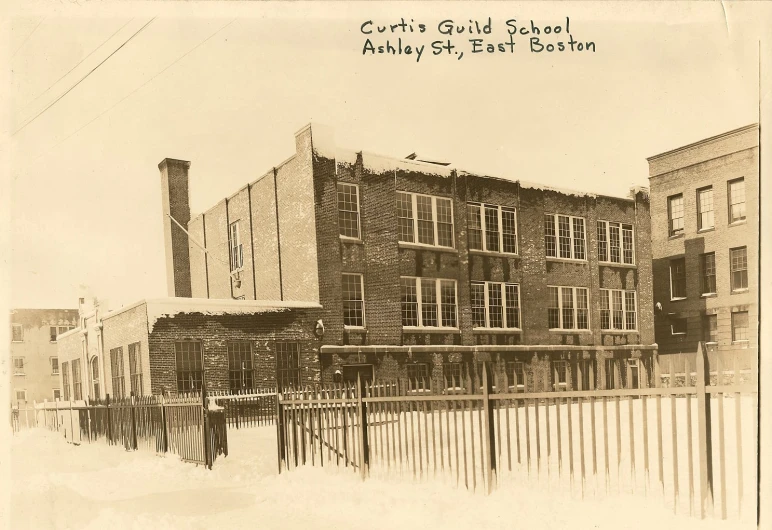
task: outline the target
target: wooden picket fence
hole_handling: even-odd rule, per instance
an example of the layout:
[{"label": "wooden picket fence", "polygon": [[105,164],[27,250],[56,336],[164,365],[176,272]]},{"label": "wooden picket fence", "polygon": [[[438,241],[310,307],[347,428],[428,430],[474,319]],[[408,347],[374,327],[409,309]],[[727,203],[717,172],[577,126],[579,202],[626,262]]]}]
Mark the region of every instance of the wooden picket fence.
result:
[{"label": "wooden picket fence", "polygon": [[203,465],[210,469],[218,456],[228,454],[226,425],[224,411],[211,406],[205,391],[198,393],[189,393],[170,396],[148,396],[111,399],[109,395],[103,400],[46,403],[36,409],[44,425],[51,430],[62,430],[69,441],[76,444],[102,441],[112,445],[121,445],[128,450],[148,449],[160,454],[167,453],[178,455],[182,460]]},{"label": "wooden picket fence", "polygon": [[[513,393],[493,393],[488,366],[484,368],[481,383],[466,381],[466,389],[482,389],[478,394],[452,386],[430,392],[419,381],[365,382],[280,391],[276,405],[279,473],[304,465],[332,465],[352,469],[364,479],[372,475],[445,479],[473,490],[489,492],[508,481],[534,480],[549,487],[568,488],[571,493],[601,495],[615,490],[661,496],[674,510],[704,517],[710,512],[727,519],[731,501],[733,516],[755,511],[753,489],[755,484],[758,395],[756,370],[744,384],[735,373],[734,384],[711,384],[706,352],[701,342],[695,358],[695,385],[609,390]],[[752,438],[742,428],[753,424]],[[725,381],[723,370],[717,380]]]}]

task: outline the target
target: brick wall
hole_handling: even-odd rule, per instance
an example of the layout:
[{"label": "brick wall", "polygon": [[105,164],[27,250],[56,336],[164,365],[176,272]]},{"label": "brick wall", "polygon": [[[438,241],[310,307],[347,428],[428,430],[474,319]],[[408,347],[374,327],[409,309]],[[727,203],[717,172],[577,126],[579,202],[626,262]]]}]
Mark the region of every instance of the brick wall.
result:
[{"label": "brick wall", "polygon": [[319,316],[316,311],[291,310],[250,315],[228,315],[222,316],[195,314],[182,314],[172,317],[163,317],[158,320],[149,336],[149,363],[152,393],[158,394],[164,391],[177,391],[176,378],[175,342],[181,340],[202,341],[205,378],[209,389],[228,390],[228,364],[227,345],[229,341],[249,342],[253,349],[255,372],[255,385],[260,388],[272,388],[276,386],[276,341],[294,341],[300,343],[300,376],[302,384],[312,384],[320,380],[320,371],[318,358],[319,341],[314,334],[314,325]]},{"label": "brick wall", "polygon": [[[634,200],[569,194],[535,188],[522,187],[516,182],[464,174],[445,177],[401,170],[378,172],[369,170],[361,152],[354,161],[338,162],[336,174],[332,161],[317,156],[314,163],[321,297],[326,328],[324,344],[457,345],[535,344],[600,345],[651,344],[654,339],[653,328],[650,233],[648,196],[639,192]],[[457,279],[459,332],[449,333],[402,331],[399,276]],[[455,249],[417,248],[398,243],[395,199],[398,190],[453,198]],[[489,333],[472,330],[470,287],[471,280],[520,283],[522,333]],[[467,202],[480,202],[517,208],[519,252],[517,256],[467,251]],[[548,331],[546,299],[548,285],[583,286],[590,290],[590,331],[562,333]],[[588,262],[575,262],[546,258],[543,217],[545,213],[560,213],[585,217]],[[598,264],[595,222],[600,219],[633,224],[635,228],[635,267]],[[638,297],[638,333],[602,333],[600,329],[600,288],[636,289]],[[367,332],[343,329],[340,284],[343,271],[364,274]],[[338,237],[336,181],[357,183],[360,195],[361,241],[351,242]]]},{"label": "brick wall", "polygon": [[136,388],[136,395],[150,395],[150,363],[148,333],[147,307],[144,302],[103,320],[103,355],[100,361],[102,365],[101,369],[104,375],[104,386],[101,397],[108,393],[113,397],[117,396],[113,384],[113,374],[110,351],[121,346],[123,353],[122,357],[123,361],[124,386],[126,397],[132,392],[129,352],[129,345],[139,341],[141,370],[143,383],[142,393]]},{"label": "brick wall", "polygon": [[[718,343],[709,349],[728,354],[739,349],[757,349],[758,313],[756,302],[758,294],[758,167],[759,161],[758,130],[752,128],[732,132],[697,145],[661,155],[650,161],[652,254],[654,283],[653,302],[661,304],[663,310],[656,313],[656,340],[662,354],[692,353],[696,351],[698,341],[705,339],[704,315],[717,315]],[[749,288],[747,292],[732,293],[730,283],[730,248],[747,246]],[[746,208],[746,222],[729,225],[727,182],[740,177],[745,178]],[[698,232],[697,207],[697,189],[712,185],[715,226],[713,230]],[[670,260],[686,258],[686,300],[670,301]],[[715,252],[717,297],[701,297],[701,254]],[[668,232],[668,196],[684,194],[684,233],[671,237]],[[748,344],[732,343],[731,314],[737,311],[749,311]],[[672,318],[687,319],[687,335],[671,335]]]},{"label": "brick wall", "polygon": [[179,225],[186,226],[190,220],[190,214],[188,184],[188,170],[190,166],[190,162],[166,158],[158,166],[161,174],[162,204],[165,246],[166,250],[167,285],[169,296],[191,297],[191,289],[190,266],[188,248],[188,236],[169,216],[173,217]]}]

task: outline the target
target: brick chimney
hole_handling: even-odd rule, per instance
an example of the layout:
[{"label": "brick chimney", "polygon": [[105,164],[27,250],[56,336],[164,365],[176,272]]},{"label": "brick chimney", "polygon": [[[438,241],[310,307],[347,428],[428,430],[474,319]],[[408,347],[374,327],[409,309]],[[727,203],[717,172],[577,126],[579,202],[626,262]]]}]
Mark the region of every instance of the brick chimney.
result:
[{"label": "brick chimney", "polygon": [[[188,237],[186,230],[190,220],[189,191],[188,185],[189,181],[188,171],[191,162],[167,158],[158,163],[161,177],[164,242],[166,258],[167,284],[168,296],[173,297],[192,297]],[[180,226],[185,227],[184,231]]]}]

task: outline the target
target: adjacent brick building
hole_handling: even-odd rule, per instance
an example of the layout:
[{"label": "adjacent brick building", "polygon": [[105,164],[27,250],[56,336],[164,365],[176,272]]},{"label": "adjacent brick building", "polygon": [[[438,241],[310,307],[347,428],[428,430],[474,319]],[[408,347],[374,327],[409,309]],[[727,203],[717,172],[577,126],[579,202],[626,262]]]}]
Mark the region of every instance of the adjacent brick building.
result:
[{"label": "adjacent brick building", "polygon": [[652,240],[656,339],[661,355],[677,359],[677,365],[682,366],[682,353],[694,353],[698,341],[706,341],[713,366],[720,360],[730,369],[734,361],[732,353],[741,353],[745,363],[758,355],[758,336],[759,140],[759,124],[753,124],[648,158],[651,194]]},{"label": "adjacent brick building", "polygon": [[404,160],[337,148],[330,130],[311,124],[296,133],[296,154],[200,215],[191,217],[188,199],[189,162],[169,159],[160,162],[170,296],[192,296],[196,298],[293,301],[319,304],[322,329],[318,362],[321,381],[355,378],[357,373],[376,378],[426,378],[436,388],[446,379],[477,375],[480,362],[489,362],[499,382],[506,376],[510,387],[527,390],[645,386],[652,383],[655,361],[649,201],[647,188],[632,189],[629,198],[558,190],[525,182],[468,173],[413,155]]},{"label": "adjacent brick building", "polygon": [[60,393],[59,370],[59,361],[57,351],[58,336],[70,330],[77,325],[78,310],[70,309],[16,309],[11,311],[10,319],[11,331],[11,342],[9,352],[10,375],[11,403],[23,406],[36,402],[58,398]]},{"label": "adjacent brick building", "polygon": [[99,307],[82,309],[78,327],[59,337],[59,350],[62,396],[65,401],[91,398],[120,397],[200,390],[203,382],[212,390],[236,390],[268,388],[289,384],[309,384],[319,380],[318,356],[320,343],[315,331],[320,307],[314,303],[192,299],[177,297],[144,300],[111,312]]}]

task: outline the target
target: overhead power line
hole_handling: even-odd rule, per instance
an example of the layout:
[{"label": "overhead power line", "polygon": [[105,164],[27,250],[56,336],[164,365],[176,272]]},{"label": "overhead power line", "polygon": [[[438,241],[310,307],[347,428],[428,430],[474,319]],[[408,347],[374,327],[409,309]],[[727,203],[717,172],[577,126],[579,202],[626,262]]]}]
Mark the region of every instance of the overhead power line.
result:
[{"label": "overhead power line", "polygon": [[179,57],[159,72],[144,83],[133,90],[113,105],[73,132],[55,144],[45,152],[41,154],[32,161],[34,162],[47,154],[67,140],[119,105],[141,89],[163,74],[191,53],[203,45],[235,21],[235,18],[218,29],[202,41]]},{"label": "overhead power line", "polygon": [[24,46],[30,38],[36,31],[45,19],[47,17],[43,17],[40,21],[35,27],[27,36],[22,43],[14,52],[11,58],[14,58],[16,55]]},{"label": "overhead power line", "polygon": [[156,17],[153,18],[145,24],[105,58],[87,73],[71,87],[42,110],[13,133],[12,136],[14,136],[33,122],[44,113],[69,93],[101,66],[147,27],[151,23],[155,20]]},{"label": "overhead power line", "polygon": [[52,88],[73,71],[110,40],[119,32],[135,19],[132,18],[119,28],[81,60],[70,69],[24,107],[25,109],[34,103],[44,95]]}]

